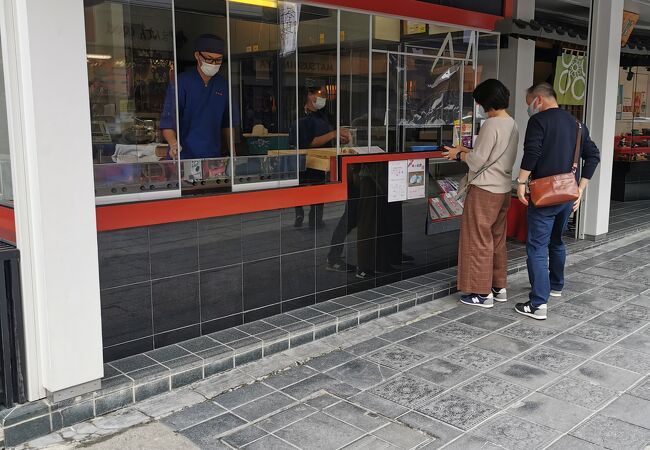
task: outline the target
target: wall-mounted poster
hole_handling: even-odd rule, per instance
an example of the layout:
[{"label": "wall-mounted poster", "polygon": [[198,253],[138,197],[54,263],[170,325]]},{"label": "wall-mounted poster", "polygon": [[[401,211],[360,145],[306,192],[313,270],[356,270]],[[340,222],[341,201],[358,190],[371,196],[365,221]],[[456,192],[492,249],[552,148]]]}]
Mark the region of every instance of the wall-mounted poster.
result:
[{"label": "wall-mounted poster", "polygon": [[407,186],[408,182],[407,173],[407,161],[389,161],[388,166],[388,202],[402,201],[407,200]]},{"label": "wall-mounted poster", "polygon": [[408,180],[407,197],[408,199],[423,198],[425,197],[425,159],[415,159],[413,160],[408,160],[407,164]]}]

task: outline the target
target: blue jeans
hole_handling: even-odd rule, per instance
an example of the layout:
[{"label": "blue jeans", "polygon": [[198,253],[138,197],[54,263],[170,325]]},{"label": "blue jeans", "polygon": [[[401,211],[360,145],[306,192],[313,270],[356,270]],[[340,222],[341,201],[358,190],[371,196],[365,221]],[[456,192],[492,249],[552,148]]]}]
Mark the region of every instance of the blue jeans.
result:
[{"label": "blue jeans", "polygon": [[567,226],[572,210],[573,202],[542,208],[537,208],[530,204],[527,211],[528,231],[526,248],[527,252],[527,266],[530,284],[532,289],[529,297],[534,308],[547,303],[551,290],[561,291],[564,286],[564,271],[566,256],[565,246],[562,238]]}]

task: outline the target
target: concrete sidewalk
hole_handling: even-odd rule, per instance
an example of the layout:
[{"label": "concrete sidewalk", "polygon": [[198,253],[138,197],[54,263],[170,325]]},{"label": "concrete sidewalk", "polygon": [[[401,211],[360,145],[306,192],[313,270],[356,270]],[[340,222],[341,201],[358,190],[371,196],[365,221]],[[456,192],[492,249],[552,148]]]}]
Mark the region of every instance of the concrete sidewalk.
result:
[{"label": "concrete sidewalk", "polygon": [[161,449],[226,449],[406,449],[419,448],[596,449],[600,448],[643,449],[650,444],[650,312],[650,292],[650,232],[615,241],[571,256],[563,298],[550,301],[548,321],[535,321],[513,312],[514,303],[526,299],[529,284],[523,272],[510,278],[509,301],[488,310],[459,305],[456,295],[424,304],[245,366],[34,441],[19,448]]}]

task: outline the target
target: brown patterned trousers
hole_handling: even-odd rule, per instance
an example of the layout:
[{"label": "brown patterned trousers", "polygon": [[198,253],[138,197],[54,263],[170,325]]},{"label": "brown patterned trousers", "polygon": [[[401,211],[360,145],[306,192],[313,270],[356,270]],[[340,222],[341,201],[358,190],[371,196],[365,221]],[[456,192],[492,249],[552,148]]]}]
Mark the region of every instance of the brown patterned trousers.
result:
[{"label": "brown patterned trousers", "polygon": [[464,211],[462,216],[458,259],[457,289],[461,292],[483,294],[488,294],[492,287],[503,288],[507,287],[507,260],[506,239],[507,229],[506,218],[511,199],[510,193],[498,194],[487,191],[475,186],[470,186],[465,201]]}]

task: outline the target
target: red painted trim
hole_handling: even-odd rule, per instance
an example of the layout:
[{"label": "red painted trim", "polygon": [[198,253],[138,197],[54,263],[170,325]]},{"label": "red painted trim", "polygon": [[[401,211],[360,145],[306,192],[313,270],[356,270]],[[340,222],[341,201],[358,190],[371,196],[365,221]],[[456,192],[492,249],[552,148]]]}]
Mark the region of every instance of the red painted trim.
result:
[{"label": "red painted trim", "polygon": [[476,12],[448,6],[430,4],[420,1],[412,0],[316,0],[319,4],[329,5],[403,17],[449,24],[461,26],[493,30],[497,21],[504,17],[500,16]]},{"label": "red painted trim", "polygon": [[4,240],[15,245],[16,241],[16,232],[14,211],[13,208],[8,207],[4,206],[0,206],[0,239]]},{"label": "red painted trim", "polygon": [[421,153],[403,153],[343,156],[341,166],[342,182],[315,186],[309,186],[195,197],[187,197],[175,199],[102,206],[96,208],[97,231],[106,231],[201,219],[314,204],[347,200],[347,166],[351,164],[400,160],[419,158],[434,158],[443,156],[441,152],[423,152]]},{"label": "red painted trim", "polygon": [[516,0],[504,0],[503,3],[503,15],[506,19],[507,18],[513,17],[514,13],[514,1]]}]

